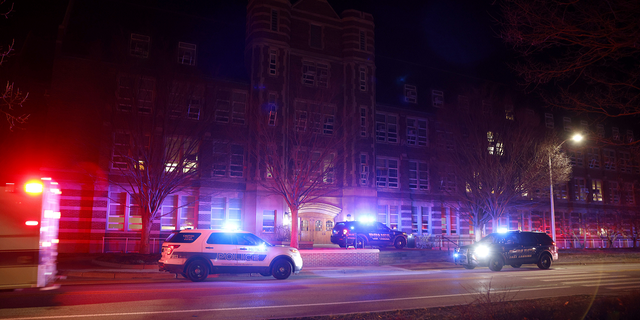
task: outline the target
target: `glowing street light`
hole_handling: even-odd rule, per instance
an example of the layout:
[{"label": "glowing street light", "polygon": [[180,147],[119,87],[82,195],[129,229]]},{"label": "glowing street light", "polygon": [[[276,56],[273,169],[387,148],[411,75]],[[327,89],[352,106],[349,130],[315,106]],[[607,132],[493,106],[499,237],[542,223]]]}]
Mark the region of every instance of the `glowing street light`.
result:
[{"label": "glowing street light", "polygon": [[[554,202],[553,185],[552,170],[551,153],[549,153],[549,163],[550,185],[550,196],[551,218],[551,224],[552,238],[555,243],[556,241],[556,230],[555,219]],[[583,140],[583,136],[580,134],[575,134],[569,139],[565,140],[556,147],[558,150],[567,140],[572,140],[577,143]]]}]

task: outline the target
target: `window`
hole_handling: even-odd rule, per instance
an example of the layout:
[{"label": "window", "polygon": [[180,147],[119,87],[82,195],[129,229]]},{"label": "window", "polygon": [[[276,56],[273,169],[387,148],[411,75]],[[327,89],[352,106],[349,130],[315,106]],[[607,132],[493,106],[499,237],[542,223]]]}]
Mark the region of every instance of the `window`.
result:
[{"label": "window", "polygon": [[302,81],[303,84],[310,86],[315,86],[316,68],[315,63],[307,62],[303,62]]},{"label": "window", "polygon": [[549,113],[545,113],[545,126],[548,128],[554,128],[554,123],[553,114]]},{"label": "window", "polygon": [[229,177],[243,177],[244,163],[244,147],[240,145],[231,145],[230,150],[231,150],[230,155]]},{"label": "window", "polygon": [[[166,231],[191,229],[195,229],[197,227],[196,222],[195,197],[191,196],[186,196],[168,195],[165,199],[161,207],[161,230]],[[180,203],[177,202],[179,197]]]},{"label": "window", "polygon": [[572,123],[571,118],[567,117],[563,117],[563,123],[564,131],[567,132],[571,132],[572,128],[571,121]]},{"label": "window", "polygon": [[323,49],[322,48],[322,27],[320,26],[311,24],[310,27],[310,40],[309,44],[311,48]]},{"label": "window", "polygon": [[119,111],[132,112],[133,108],[134,86],[135,78],[130,76],[121,76],[118,80],[118,86],[117,97],[118,103],[117,108]]},{"label": "window", "polygon": [[380,113],[376,113],[376,141],[382,142],[398,143],[397,120],[397,115],[392,115]]},{"label": "window", "polygon": [[604,167],[606,170],[610,170],[615,171],[616,169],[616,155],[614,150],[604,149],[603,152]]},{"label": "window", "polygon": [[148,58],[150,45],[150,37],[148,36],[137,34],[132,33],[130,40],[130,55],[135,57],[144,58]]},{"label": "window", "polygon": [[608,182],[609,186],[609,189],[610,203],[615,204],[620,204],[620,191],[618,182],[614,181],[610,181]]},{"label": "window", "polygon": [[222,143],[218,142],[214,142],[213,146],[212,173],[213,176],[223,177],[226,176],[227,167],[226,152],[226,146]]},{"label": "window", "polygon": [[196,45],[191,43],[179,42],[178,45],[178,63],[186,65],[194,66],[196,63]]},{"label": "window", "polygon": [[188,109],[187,118],[194,120],[199,120],[201,109],[201,99],[199,98],[193,98],[188,100]]},{"label": "window", "polygon": [[360,31],[359,34],[359,49],[363,51],[366,51],[366,35],[365,31]]},{"label": "window", "polygon": [[130,162],[131,142],[131,138],[129,134],[125,133],[114,133],[114,147],[111,164],[113,169],[127,169]]},{"label": "window", "polygon": [[599,169],[600,167],[600,159],[599,148],[587,148],[587,155],[586,161],[587,159],[589,168],[595,169]]},{"label": "window", "polygon": [[223,100],[217,100],[216,106],[215,117],[215,121],[218,122],[224,123],[228,123],[230,119],[230,105],[229,101]]},{"label": "window", "polygon": [[618,141],[620,140],[620,136],[619,129],[618,127],[612,127],[612,139]]},{"label": "window", "polygon": [[398,224],[399,220],[398,213],[398,207],[396,206],[389,206],[389,226],[391,229],[398,230]]},{"label": "window", "polygon": [[360,136],[362,137],[366,137],[367,135],[367,108],[365,107],[361,107],[360,110]]},{"label": "window", "polygon": [[605,135],[604,125],[602,124],[598,124],[596,127],[596,131],[598,138],[599,138],[603,139]]},{"label": "window", "polygon": [[142,220],[138,204],[135,199],[136,198],[125,192],[116,192],[112,190],[109,195],[109,207],[107,219],[107,230],[134,231],[140,231],[142,228]]},{"label": "window", "polygon": [[329,106],[322,106],[315,104],[310,104],[305,101],[296,101],[295,104],[296,111],[295,118],[295,122],[296,130],[302,132],[306,131],[308,126],[309,126],[313,133],[322,133],[326,135],[332,135],[334,131],[335,119],[335,107]]},{"label": "window", "polygon": [[405,102],[413,103],[417,103],[417,91],[415,86],[406,84],[405,83],[404,88]]},{"label": "window", "polygon": [[458,106],[460,110],[465,111],[469,110],[469,100],[467,96],[462,95],[458,95]]},{"label": "window", "polygon": [[627,130],[626,133],[626,142],[629,143],[633,142],[634,141],[634,137],[633,130]]},{"label": "window", "polygon": [[242,198],[233,198],[221,197],[219,198],[212,198],[211,203],[211,229],[223,229],[226,224],[233,225],[237,227],[242,227],[241,221],[242,211]]},{"label": "window", "polygon": [[275,215],[276,211],[274,210],[263,210],[263,227],[262,232],[265,233],[273,233],[275,230]]},{"label": "window", "polygon": [[621,152],[619,153],[620,157],[620,170],[621,172],[632,173],[632,164],[631,157],[630,153],[626,152]]},{"label": "window", "polygon": [[564,183],[554,188],[554,196],[555,198],[560,200],[564,200],[568,199],[567,194],[567,185],[568,184]]},{"label": "window", "polygon": [[309,86],[328,87],[329,75],[329,66],[328,64],[305,61],[303,64],[302,79],[302,83]]},{"label": "window", "polygon": [[503,143],[499,141],[496,141],[496,138],[493,132],[489,131],[487,133],[488,151],[490,155],[494,155],[502,156],[504,152],[503,145]]},{"label": "window", "polygon": [[443,91],[436,90],[432,90],[432,105],[437,108],[440,108],[444,106],[444,95]]},{"label": "window", "polygon": [[505,118],[512,121],[515,119],[514,116],[514,106],[511,104],[506,104],[505,107]]},{"label": "window", "polygon": [[359,68],[360,74],[359,78],[360,90],[363,91],[367,91],[367,71],[365,67],[361,67]]},{"label": "window", "polygon": [[634,184],[632,183],[625,183],[624,188],[625,186],[625,203],[628,205],[633,205],[635,204],[634,191]]},{"label": "window", "polygon": [[449,193],[454,192],[457,190],[455,178],[455,174],[452,167],[447,167],[444,173],[440,173],[442,174],[440,184],[440,191],[448,192]]},{"label": "window", "polygon": [[360,184],[363,186],[368,186],[369,169],[368,162],[368,155],[366,154],[360,154],[360,175],[359,180],[360,178]]},{"label": "window", "polygon": [[306,131],[307,125],[307,111],[297,110],[296,111],[296,130],[298,131],[302,131],[302,132]]},{"label": "window", "polygon": [[153,104],[154,92],[155,80],[150,78],[141,78],[136,100],[138,112],[143,113],[151,113],[152,108]]},{"label": "window", "polygon": [[271,28],[270,26],[271,31],[278,31],[278,11],[273,9],[271,11]]},{"label": "window", "polygon": [[247,94],[246,92],[232,92],[232,123],[244,125],[245,123],[246,100]]},{"label": "window", "polygon": [[436,130],[436,143],[439,149],[444,150],[445,148],[450,151],[453,150],[453,133],[451,132],[445,132],[441,130]]},{"label": "window", "polygon": [[399,164],[397,159],[381,158],[376,158],[376,186],[386,188],[386,187],[393,188],[398,188],[399,184],[399,176],[398,174]]},{"label": "window", "polygon": [[318,79],[318,86],[321,87],[327,88],[328,87],[329,75],[329,68],[328,64],[325,64],[319,63],[315,66],[317,67]]},{"label": "window", "polygon": [[589,190],[586,186],[586,183],[584,178],[575,178],[574,181],[575,182],[574,186],[575,200],[578,201],[586,201],[587,195]]},{"label": "window", "polygon": [[419,119],[407,118],[407,144],[414,146],[427,146],[427,121],[423,119]]},{"label": "window", "polygon": [[588,121],[582,120],[580,121],[582,133],[583,135],[588,133],[589,132],[589,128]]},{"label": "window", "polygon": [[170,195],[165,198],[162,204],[161,209],[161,230],[164,231],[176,230],[176,213],[178,205],[177,204],[177,195]]},{"label": "window", "polygon": [[584,157],[582,152],[580,151],[574,151],[576,152],[571,152],[570,155],[571,165],[574,166],[580,167],[584,167]]},{"label": "window", "polygon": [[602,196],[602,180],[593,179],[592,182],[592,201],[601,202],[603,201]]},{"label": "window", "polygon": [[269,93],[268,104],[268,110],[269,114],[268,115],[268,125],[271,126],[276,126],[277,116],[277,115],[276,94],[272,93]]},{"label": "window", "polygon": [[269,74],[272,75],[277,75],[277,51],[275,50],[270,50],[269,61]]},{"label": "window", "polygon": [[428,181],[429,177],[428,167],[426,163],[424,162],[413,161],[409,161],[409,189],[425,190],[429,190],[429,185]]},{"label": "window", "polygon": [[197,169],[199,145],[198,140],[194,140],[190,138],[180,137],[171,137],[166,139],[165,144],[165,172],[171,172],[180,167],[184,173],[192,173]]}]

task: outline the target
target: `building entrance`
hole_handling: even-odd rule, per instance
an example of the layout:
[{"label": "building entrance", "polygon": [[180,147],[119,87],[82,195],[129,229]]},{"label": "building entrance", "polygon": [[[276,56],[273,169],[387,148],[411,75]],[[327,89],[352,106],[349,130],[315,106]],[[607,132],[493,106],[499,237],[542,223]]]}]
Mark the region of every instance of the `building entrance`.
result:
[{"label": "building entrance", "polygon": [[301,217],[301,224],[300,228],[301,232],[301,241],[310,241],[316,244],[331,244],[330,238],[334,223],[333,218],[322,214],[305,213],[305,215]]}]

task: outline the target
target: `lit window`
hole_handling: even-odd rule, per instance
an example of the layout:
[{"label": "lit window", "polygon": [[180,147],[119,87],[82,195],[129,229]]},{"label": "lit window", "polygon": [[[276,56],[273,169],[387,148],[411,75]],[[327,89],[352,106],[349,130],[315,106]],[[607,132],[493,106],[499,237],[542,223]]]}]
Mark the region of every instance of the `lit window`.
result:
[{"label": "lit window", "polygon": [[592,179],[592,201],[598,202],[602,202],[603,201],[602,194],[602,180],[598,180],[594,179],[593,181]]}]

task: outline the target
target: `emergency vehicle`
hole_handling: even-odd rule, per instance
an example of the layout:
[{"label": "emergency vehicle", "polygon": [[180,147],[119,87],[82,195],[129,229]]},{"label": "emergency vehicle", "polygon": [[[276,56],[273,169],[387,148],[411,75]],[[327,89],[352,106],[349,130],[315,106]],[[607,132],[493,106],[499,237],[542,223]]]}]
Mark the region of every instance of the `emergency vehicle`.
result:
[{"label": "emergency vehicle", "polygon": [[11,289],[37,287],[44,287],[53,282],[57,273],[56,261],[57,257],[58,233],[60,215],[59,202],[60,189],[58,184],[49,178],[42,178],[10,183],[3,183],[0,188],[0,258],[0,289]]}]

